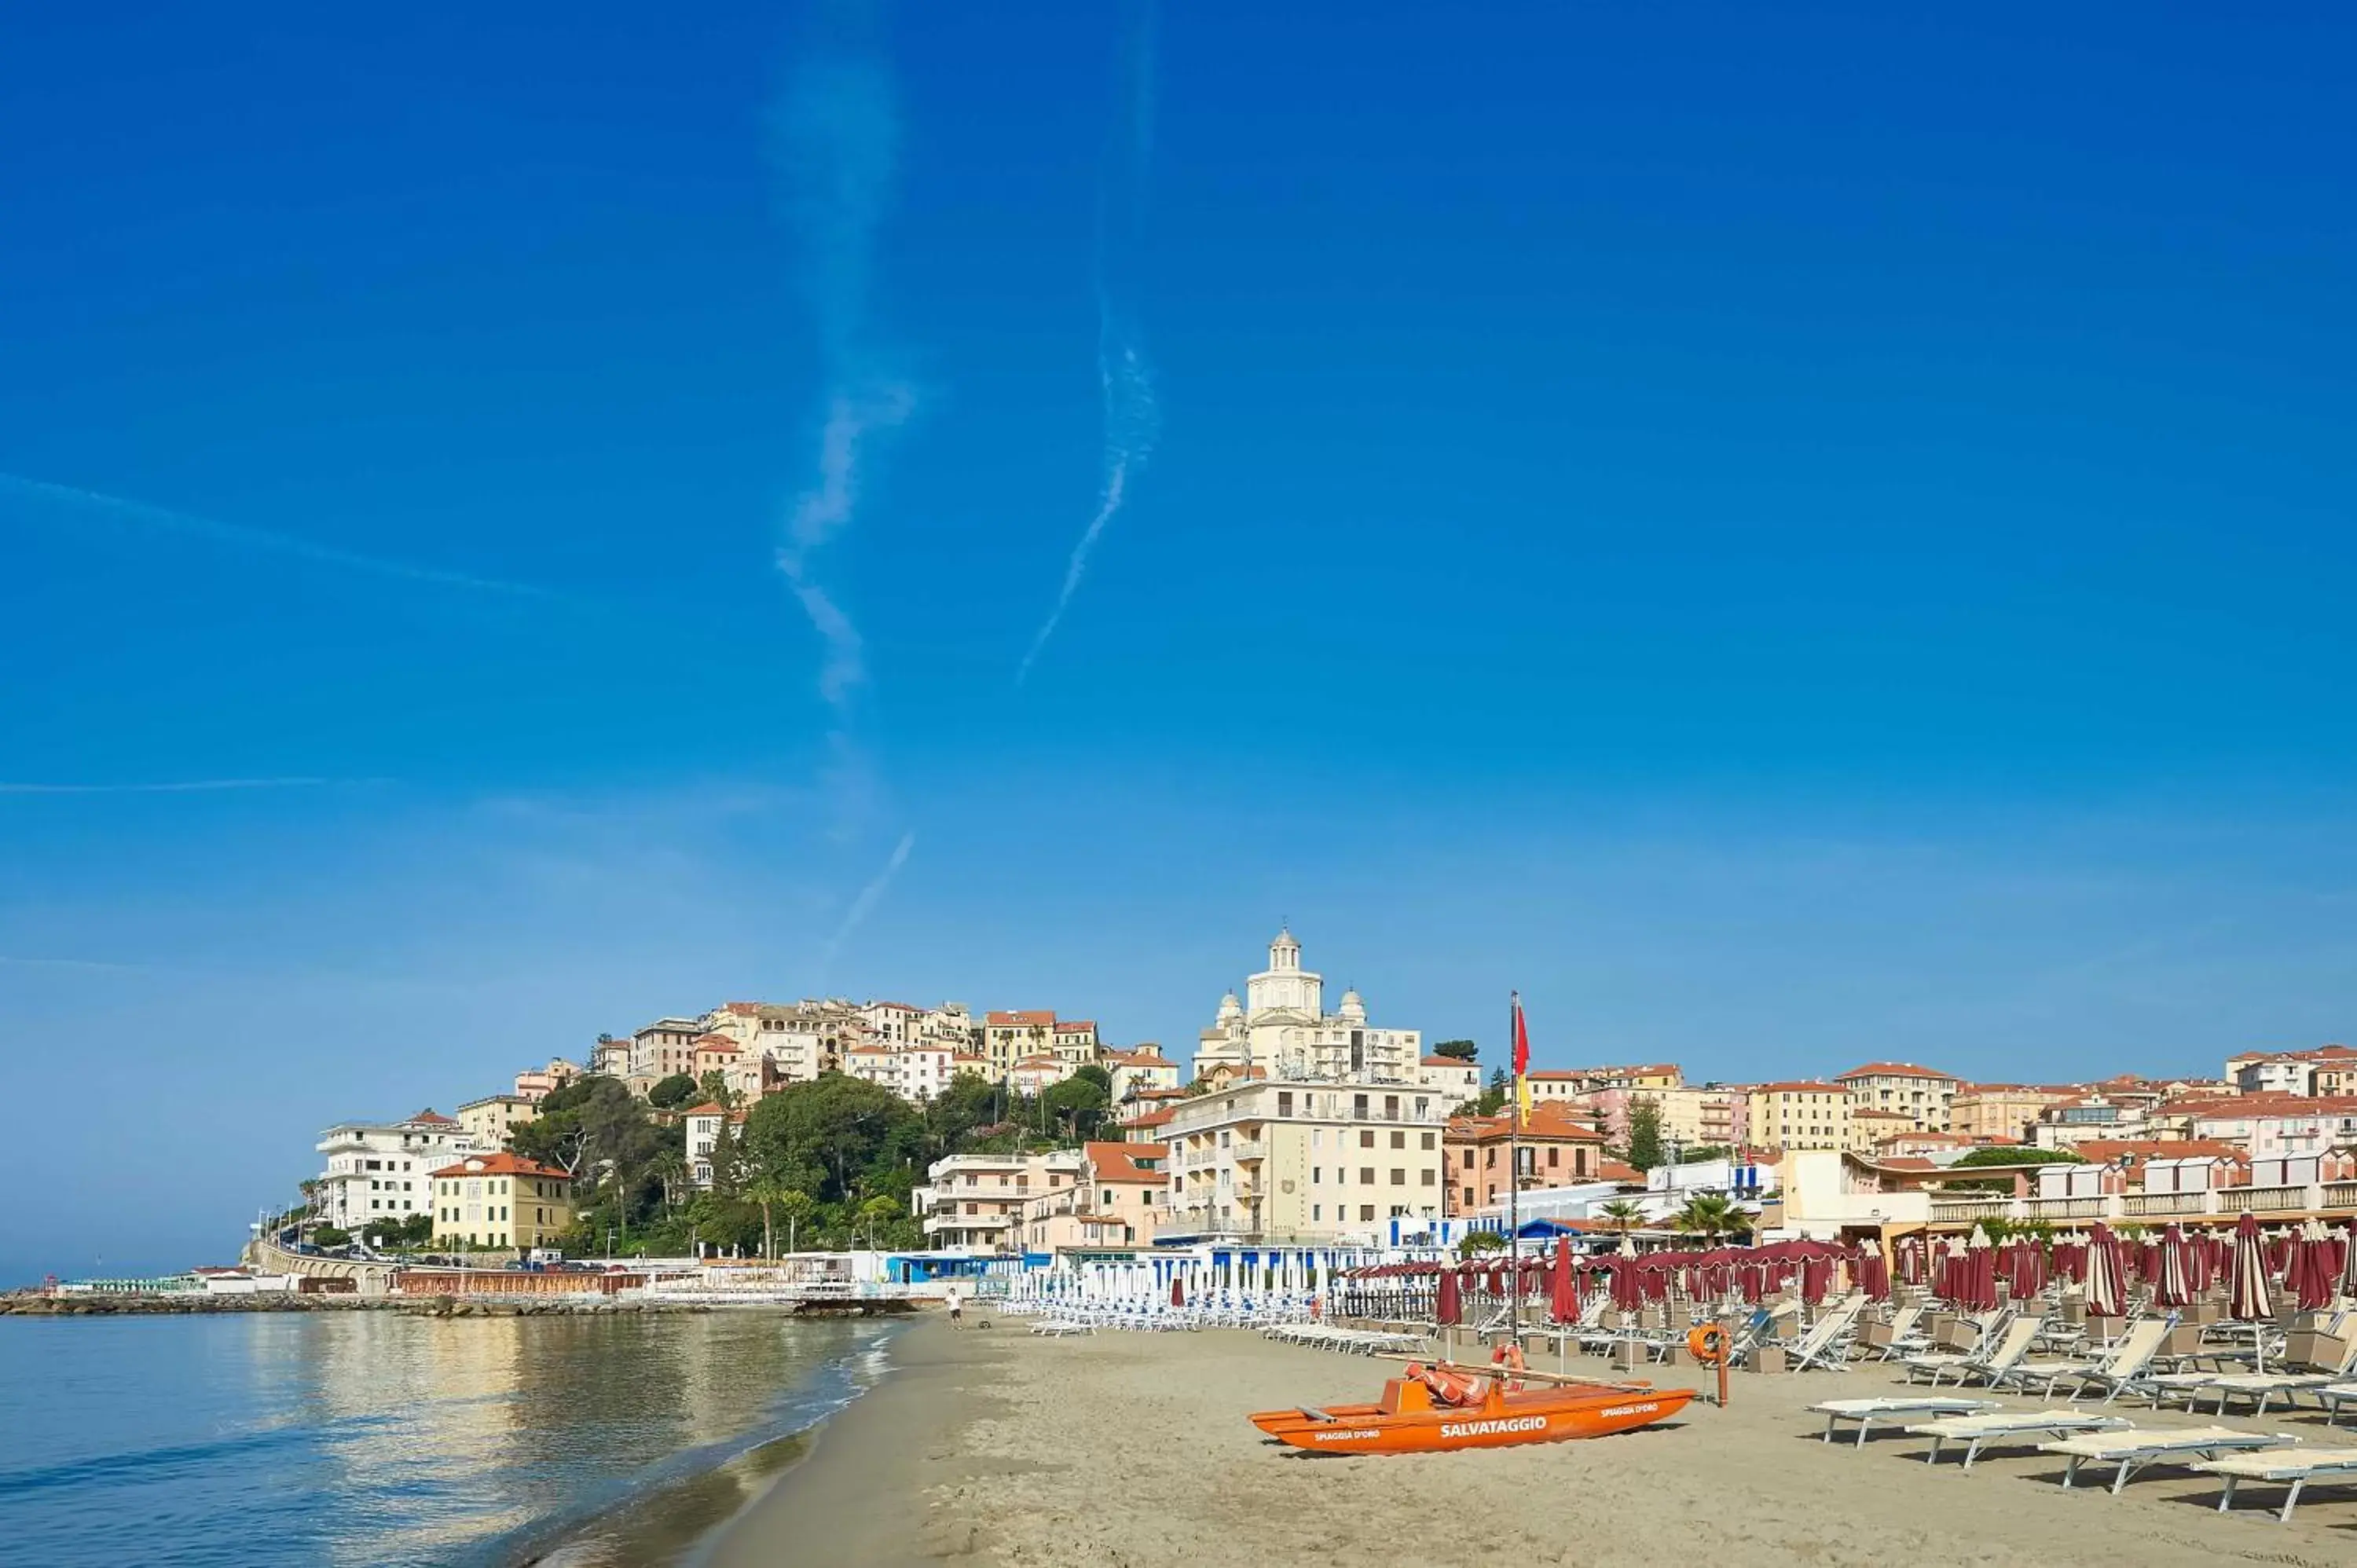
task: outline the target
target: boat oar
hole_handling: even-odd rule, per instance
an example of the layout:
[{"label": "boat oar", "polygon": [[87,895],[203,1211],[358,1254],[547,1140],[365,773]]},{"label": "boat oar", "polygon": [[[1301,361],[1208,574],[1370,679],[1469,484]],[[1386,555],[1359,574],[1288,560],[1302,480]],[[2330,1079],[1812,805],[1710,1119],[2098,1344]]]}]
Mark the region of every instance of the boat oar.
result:
[{"label": "boat oar", "polygon": [[1653,1386],[1647,1380],[1610,1380],[1519,1369],[1510,1369],[1498,1364],[1464,1364],[1380,1351],[1374,1359],[1424,1365],[1438,1370],[1478,1376],[1562,1385],[1580,1385],[1611,1389],[1649,1389]]}]

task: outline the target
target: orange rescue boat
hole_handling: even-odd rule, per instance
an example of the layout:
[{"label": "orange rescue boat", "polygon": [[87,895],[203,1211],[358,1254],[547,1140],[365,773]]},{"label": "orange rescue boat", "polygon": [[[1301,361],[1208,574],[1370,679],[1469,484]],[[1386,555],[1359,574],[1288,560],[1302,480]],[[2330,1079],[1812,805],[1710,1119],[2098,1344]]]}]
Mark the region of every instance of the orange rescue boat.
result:
[{"label": "orange rescue boat", "polygon": [[[1678,1414],[1697,1393],[1694,1389],[1656,1389],[1645,1383],[1599,1383],[1518,1371],[1496,1378],[1495,1369],[1411,1363],[1405,1377],[1389,1380],[1378,1402],[1256,1412],[1248,1418],[1270,1437],[1305,1450],[1326,1453],[1428,1453],[1592,1438],[1645,1427]],[[1523,1377],[1557,1385],[1533,1389],[1520,1386]]]}]

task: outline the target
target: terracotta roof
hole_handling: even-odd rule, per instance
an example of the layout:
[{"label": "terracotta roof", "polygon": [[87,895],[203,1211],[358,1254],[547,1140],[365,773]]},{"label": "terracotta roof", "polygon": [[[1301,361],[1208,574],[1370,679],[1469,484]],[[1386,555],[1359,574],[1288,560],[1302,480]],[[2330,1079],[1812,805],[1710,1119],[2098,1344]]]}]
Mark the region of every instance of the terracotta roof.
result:
[{"label": "terracotta roof", "polygon": [[1056,1021],[1053,1010],[1037,1010],[1033,1011],[993,1011],[986,1014],[985,1022],[987,1026],[1015,1027],[1049,1026],[1054,1025]]},{"label": "terracotta roof", "polygon": [[1014,1064],[1017,1069],[1030,1068],[1054,1068],[1061,1065],[1061,1059],[1053,1055],[1028,1055],[1020,1058]]},{"label": "terracotta roof", "polygon": [[1054,1025],[1054,1030],[1059,1033],[1066,1033],[1094,1032],[1095,1026],[1092,1021],[1080,1020],[1059,1020]]},{"label": "terracotta roof", "polygon": [[1749,1091],[1753,1093],[1802,1092],[1816,1092],[1846,1097],[1846,1090],[1841,1084],[1812,1081],[1792,1081],[1754,1085]]},{"label": "terracotta roof", "polygon": [[1896,1111],[1886,1111],[1876,1108],[1867,1107],[1855,1110],[1851,1112],[1854,1121],[1870,1119],[1887,1121],[1912,1122],[1913,1118],[1907,1112]]},{"label": "terracotta roof", "polygon": [[2153,1159],[2226,1158],[2240,1162],[2248,1161],[2248,1153],[2236,1144],[2214,1140],[2086,1140],[2073,1145],[2073,1150],[2091,1163],[2104,1164],[2119,1163],[2141,1164]]},{"label": "terracotta roof", "polygon": [[1644,1179],[1641,1173],[1621,1162],[1607,1158],[1600,1161],[1597,1174],[1597,1179],[1628,1183],[1641,1182]]},{"label": "terracotta roof", "polygon": [[[1450,1057],[1435,1055],[1419,1058],[1419,1065],[1425,1067],[1443,1067],[1462,1069],[1479,1072],[1478,1063]],[[1526,1074],[1532,1079],[1542,1075]]]},{"label": "terracotta roof", "polygon": [[1121,1185],[1146,1185],[1160,1187],[1168,1180],[1168,1172],[1146,1169],[1137,1163],[1140,1159],[1165,1159],[1169,1155],[1167,1144],[1092,1142],[1083,1144],[1082,1154],[1096,1182]]},{"label": "terracotta roof", "polygon": [[895,1002],[884,1001],[882,1002],[872,1002],[867,1005],[877,1010],[890,1011],[920,1015],[925,1010],[910,1004]]},{"label": "terracotta roof", "polygon": [[723,1004],[722,1011],[739,1015],[758,1015],[760,1009],[759,1004],[751,1002],[729,1002]]},{"label": "terracotta roof", "polygon": [[519,1176],[553,1177],[570,1182],[571,1175],[560,1168],[544,1165],[509,1152],[502,1151],[493,1154],[471,1156],[461,1162],[430,1172],[429,1176]]},{"label": "terracotta roof", "polygon": [[709,1036],[695,1044],[696,1055],[741,1054],[741,1047],[736,1043],[719,1036]]},{"label": "terracotta roof", "polygon": [[1885,1156],[1875,1162],[1883,1169],[1916,1172],[1932,1171],[1941,1168],[1929,1159],[1920,1156]]},{"label": "terracotta roof", "polygon": [[[1606,1137],[1574,1110],[1555,1102],[1543,1101],[1535,1102],[1523,1124],[1522,1136],[1532,1140],[1603,1143]],[[1452,1118],[1448,1125],[1446,1137],[1476,1141],[1512,1136],[1512,1114],[1508,1110],[1489,1116]]]},{"label": "terracotta roof", "polygon": [[442,1115],[428,1108],[408,1119],[410,1124],[455,1124],[455,1119]]},{"label": "terracotta roof", "polygon": [[718,1115],[726,1113],[724,1108],[716,1102],[705,1101],[679,1113],[684,1117],[709,1115]]},{"label": "terracotta roof", "polygon": [[1871,1062],[1837,1076],[1837,1080],[1867,1076],[1899,1076],[1957,1082],[1961,1081],[1952,1075],[1915,1064],[1887,1062]]},{"label": "terracotta roof", "polygon": [[1144,1130],[1162,1126],[1173,1119],[1174,1112],[1168,1109],[1156,1109],[1127,1119],[1119,1124],[1126,1129]]}]

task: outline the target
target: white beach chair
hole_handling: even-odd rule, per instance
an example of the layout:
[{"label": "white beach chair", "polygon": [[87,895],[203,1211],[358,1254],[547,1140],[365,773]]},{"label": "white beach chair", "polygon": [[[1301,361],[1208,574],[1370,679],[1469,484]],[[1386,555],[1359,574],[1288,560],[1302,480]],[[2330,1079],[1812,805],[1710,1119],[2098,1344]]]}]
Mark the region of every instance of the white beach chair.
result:
[{"label": "white beach chair", "polygon": [[2044,1394],[2050,1397],[2063,1379],[2076,1380],[2096,1373],[2110,1375],[2129,1363],[2147,1367],[2170,1327],[2167,1318],[2137,1320],[2098,1355],[2059,1360],[2024,1360],[2017,1364],[2006,1381],[2025,1390],[2042,1383]]},{"label": "white beach chair", "polygon": [[1887,1343],[1878,1348],[1875,1359],[1886,1361],[1909,1354],[1918,1353],[1926,1348],[1928,1342],[1917,1332],[1917,1326],[1926,1308],[1921,1302],[1900,1305],[1894,1312],[1888,1325]]},{"label": "white beach chair", "polygon": [[2189,1464],[2240,1450],[2274,1449],[2298,1442],[2292,1434],[2269,1434],[2215,1426],[2176,1430],[2125,1428],[2104,1433],[2088,1434],[2039,1444],[2039,1452],[2063,1455],[2068,1462],[2061,1486],[2072,1488],[2083,1464],[2111,1464],[2117,1466],[2109,1489],[2115,1496],[2135,1473],[2153,1464]]},{"label": "white beach chair", "polygon": [[2016,1319],[1986,1352],[1955,1357],[1914,1357],[1908,1359],[1909,1380],[1913,1381],[1917,1370],[1930,1370],[1932,1386],[1937,1387],[1943,1377],[1953,1374],[1960,1387],[1969,1379],[1975,1379],[1995,1387],[2005,1381],[2027,1354],[2041,1330],[2040,1320],[2025,1317]]},{"label": "white beach chair", "polygon": [[2122,1392],[2140,1392],[2158,1405],[2167,1390],[2164,1380],[2152,1370],[2153,1360],[2175,1321],[2173,1313],[2164,1317],[2138,1319],[2104,1363],[2074,1374],[2075,1385],[2071,1397],[2075,1401],[2094,1387],[2105,1389],[2104,1404],[2111,1404]]},{"label": "white beach chair", "polygon": [[2224,1486],[2217,1511],[2230,1511],[2239,1482],[2288,1483],[2289,1490],[2277,1515],[2278,1522],[2288,1523],[2304,1487],[2312,1480],[2327,1478],[2357,1480],[2357,1448],[2246,1452],[2193,1465],[2193,1469],[2223,1477]]},{"label": "white beach chair", "polygon": [[2058,1407],[2029,1411],[1991,1411],[1976,1414],[1954,1416],[1907,1426],[1907,1434],[1932,1437],[1932,1445],[1926,1456],[1927,1463],[1936,1463],[1945,1444],[1954,1442],[1965,1444],[1963,1469],[1969,1471],[1981,1450],[1988,1445],[2054,1439],[2079,1433],[2127,1427],[2132,1423],[2125,1417],[2101,1415]]},{"label": "white beach chair", "polygon": [[1789,1371],[1797,1372],[1813,1367],[1841,1370],[1848,1350],[1848,1341],[1864,1304],[1864,1297],[1854,1294],[1819,1317],[1799,1342],[1791,1348]]},{"label": "white beach chair", "polygon": [[2207,1374],[2198,1377],[2168,1377],[2153,1380],[2158,1385],[2181,1386],[2188,1394],[2189,1411],[2197,1398],[2212,1392],[2218,1396],[2217,1414],[2224,1415],[2229,1400],[2241,1398],[2254,1401],[2253,1418],[2263,1418],[2271,1401],[2280,1396],[2287,1405],[2296,1403],[2299,1392],[2318,1393],[2319,1405],[2337,1414],[2337,1407],[2328,1402],[2321,1395],[2357,1371],[2357,1342],[2351,1343],[2348,1351],[2330,1365],[2314,1365],[2304,1370]]},{"label": "white beach chair", "polygon": [[1855,1446],[1862,1447],[1871,1425],[1877,1422],[1969,1415],[1998,1409],[1997,1402],[1960,1396],[1920,1395],[1847,1399],[1824,1402],[1808,1407],[1809,1412],[1827,1417],[1823,1441],[1831,1444],[1839,1423],[1846,1421],[1858,1424]]}]

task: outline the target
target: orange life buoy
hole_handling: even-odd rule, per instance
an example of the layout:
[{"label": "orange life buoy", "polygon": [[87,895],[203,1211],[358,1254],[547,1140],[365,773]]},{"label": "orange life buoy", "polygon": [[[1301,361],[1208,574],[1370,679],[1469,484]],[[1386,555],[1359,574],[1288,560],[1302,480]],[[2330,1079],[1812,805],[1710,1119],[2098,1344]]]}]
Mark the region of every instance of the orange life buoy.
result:
[{"label": "orange life buoy", "polygon": [[1407,1376],[1423,1383],[1437,1403],[1448,1406],[1461,1406],[1478,1402],[1486,1391],[1484,1380],[1465,1379],[1437,1368],[1410,1362]]},{"label": "orange life buoy", "polygon": [[1508,1391],[1521,1391],[1523,1385],[1518,1375],[1526,1368],[1524,1354],[1518,1344],[1499,1346],[1492,1350],[1491,1363],[1502,1369],[1507,1380],[1505,1386]]},{"label": "orange life buoy", "polygon": [[1727,1351],[1727,1337],[1724,1329],[1715,1325],[1705,1325],[1691,1329],[1686,1337],[1687,1348],[1700,1365],[1717,1366],[1726,1358]]}]

